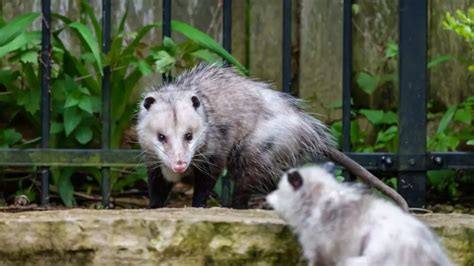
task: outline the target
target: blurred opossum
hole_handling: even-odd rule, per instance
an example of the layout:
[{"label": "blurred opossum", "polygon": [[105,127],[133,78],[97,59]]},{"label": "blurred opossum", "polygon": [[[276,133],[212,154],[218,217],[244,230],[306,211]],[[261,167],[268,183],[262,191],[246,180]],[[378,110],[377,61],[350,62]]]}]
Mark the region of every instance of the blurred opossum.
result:
[{"label": "blurred opossum", "polygon": [[148,166],[150,208],[164,207],[173,184],[178,181],[185,175],[194,175],[195,179],[193,201],[192,205],[196,207],[205,206],[208,197],[223,169],[227,167],[235,182],[232,204],[233,208],[246,208],[250,193],[253,189],[270,183],[268,190],[275,189],[277,180],[285,170],[319,158],[325,157],[338,163],[357,176],[395,200],[403,209],[407,209],[407,204],[400,195],[358,164],[337,150],[327,129],[320,121],[303,112],[297,99],[272,89],[271,85],[241,76],[231,68],[225,68],[212,65],[200,65],[177,77],[175,81],[163,84],[158,88],[146,93],[141,101],[137,129],[139,140],[145,155]]},{"label": "blurred opossum", "polygon": [[436,237],[427,226],[408,213],[401,210],[391,203],[373,196],[351,184],[337,182],[332,175],[322,168],[314,166],[291,170],[281,178],[278,188],[267,196],[267,201],[289,224],[299,237],[299,241],[303,248],[304,255],[311,265],[364,265],[391,266],[400,265],[409,266],[428,265],[437,266],[452,265]]}]

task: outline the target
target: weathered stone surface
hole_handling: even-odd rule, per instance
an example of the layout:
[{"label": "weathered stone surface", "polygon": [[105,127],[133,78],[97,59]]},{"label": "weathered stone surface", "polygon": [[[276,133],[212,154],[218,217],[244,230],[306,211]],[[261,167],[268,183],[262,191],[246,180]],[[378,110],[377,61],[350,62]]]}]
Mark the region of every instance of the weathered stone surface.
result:
[{"label": "weathered stone surface", "polygon": [[[266,265],[292,265],[302,263],[297,242],[283,221],[270,211],[254,210],[241,211],[217,208],[205,209],[184,208],[180,209],[145,210],[78,210],[35,212],[28,212],[12,214],[0,213],[0,265],[66,264],[73,265],[119,265],[126,264],[149,265],[162,264],[166,265],[239,264],[248,263]],[[431,225],[441,236],[452,258],[460,265],[472,265],[474,261],[474,221],[473,216],[458,214],[431,214],[422,216],[421,219]]]},{"label": "weathered stone surface", "polygon": [[298,263],[300,257],[296,241],[281,219],[269,211],[236,211],[225,209],[186,209],[96,211],[92,210],[81,210],[34,212],[11,214],[0,213],[0,265],[25,264],[76,264],[110,265],[117,264],[155,265],[159,263],[167,265],[192,265],[232,263],[239,264],[252,262],[253,263],[269,264],[282,263],[287,265]]}]

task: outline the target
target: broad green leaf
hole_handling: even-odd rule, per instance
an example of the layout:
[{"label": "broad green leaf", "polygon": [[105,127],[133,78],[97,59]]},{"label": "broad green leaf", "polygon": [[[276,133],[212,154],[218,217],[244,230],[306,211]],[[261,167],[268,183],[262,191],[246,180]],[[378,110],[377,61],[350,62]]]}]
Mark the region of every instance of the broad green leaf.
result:
[{"label": "broad green leaf", "polygon": [[361,72],[358,76],[356,81],[359,87],[366,93],[370,95],[375,91],[378,86],[379,82],[379,78],[376,76],[372,76],[372,75],[365,72]]},{"label": "broad green leaf", "polygon": [[65,206],[69,207],[73,207],[76,203],[73,194],[74,196],[74,188],[71,181],[71,177],[74,171],[74,168],[63,168],[61,169],[60,170],[60,176],[58,177],[57,184],[58,190],[60,197],[65,205]]},{"label": "broad green leaf", "polygon": [[230,54],[218,43],[211,37],[205,33],[185,23],[173,20],[171,23],[172,30],[179,32],[184,35],[188,38],[196,42],[202,46],[217,54],[230,63],[238,68],[243,74],[248,74],[247,69]]},{"label": "broad green leaf", "polygon": [[172,56],[175,56],[177,48],[177,46],[175,42],[170,38],[168,37],[164,37],[163,41],[163,45],[166,49],[169,53],[170,52]]},{"label": "broad green leaf", "polygon": [[0,130],[0,147],[3,148],[9,148],[11,144],[12,145],[18,142],[22,139],[22,135],[14,129],[8,129],[4,130]]},{"label": "broad green leaf", "polygon": [[455,114],[454,116],[454,120],[462,122],[470,126],[473,118],[472,116],[472,112],[463,108],[464,109],[458,109]]},{"label": "broad green leaf", "polygon": [[36,64],[38,61],[38,55],[37,51],[29,51],[21,55],[20,60],[23,63],[29,63]]},{"label": "broad green leaf", "polygon": [[363,115],[368,119],[370,123],[375,125],[380,124],[384,116],[384,112],[381,110],[377,110],[361,109],[359,112]]},{"label": "broad green leaf", "polygon": [[87,45],[90,51],[91,51],[95,58],[97,66],[102,76],[103,74],[101,56],[98,43],[96,39],[93,36],[89,29],[84,25],[80,23],[76,22],[75,22],[68,25],[72,28],[76,29],[80,36],[84,41]]},{"label": "broad green leaf", "polygon": [[430,61],[427,66],[429,68],[433,67],[444,62],[449,61],[454,59],[454,57],[446,55],[442,55],[444,56],[439,56]]},{"label": "broad green leaf", "polygon": [[176,61],[174,57],[170,56],[166,51],[161,50],[156,53],[153,54],[153,58],[156,59],[155,64],[155,71],[159,73],[165,73],[169,72],[174,65]]},{"label": "broad green leaf", "polygon": [[68,95],[65,102],[64,107],[65,108],[74,107],[72,106],[77,106],[79,103],[79,99],[76,98],[71,95]]},{"label": "broad green leaf", "polygon": [[219,64],[220,62],[222,65],[222,60],[217,56],[213,53],[206,49],[200,49],[190,54],[194,57],[202,60],[213,64],[215,63]]},{"label": "broad green leaf", "polygon": [[23,106],[27,112],[28,111],[31,114],[35,114],[40,108],[40,91],[41,90],[38,89],[34,90],[23,90],[17,91],[16,95],[17,95],[16,99],[19,106]]},{"label": "broad green leaf", "polygon": [[66,136],[69,136],[74,129],[78,126],[82,119],[82,115],[78,111],[76,107],[71,107],[73,108],[69,108],[65,109],[64,114],[64,120],[63,122],[65,130]]},{"label": "broad green leaf", "polygon": [[93,133],[91,128],[86,126],[82,126],[78,127],[74,134],[77,141],[82,144],[86,144],[91,141],[92,137],[93,137]]},{"label": "broad green leaf", "polygon": [[442,118],[438,127],[437,132],[438,133],[444,132],[444,131],[447,127],[451,121],[457,109],[457,105],[454,106],[450,107],[449,107],[447,111]]},{"label": "broad green leaf", "polygon": [[36,33],[21,33],[21,34],[16,37],[16,38],[2,46],[0,46],[0,58],[11,52],[21,48],[26,45],[29,44],[37,44],[39,35]]},{"label": "broad green leaf", "polygon": [[79,102],[79,108],[91,114],[93,113],[93,108],[92,104],[91,97],[85,96],[83,98],[82,96]]},{"label": "broad green leaf", "polygon": [[25,31],[27,27],[31,25],[34,20],[41,14],[35,12],[33,13],[29,13],[15,17],[16,18],[7,23],[1,28],[0,29],[0,47],[2,47],[6,45],[6,44],[14,39],[24,31]]},{"label": "broad green leaf", "polygon": [[384,115],[382,120],[381,123],[386,124],[397,124],[398,122],[398,117],[396,113],[389,111],[388,112],[384,112]]},{"label": "broad green leaf", "polygon": [[468,145],[474,145],[474,139],[470,139],[472,140],[469,140],[465,143]]},{"label": "broad green leaf", "polygon": [[50,126],[50,130],[51,134],[56,134],[61,132],[64,131],[64,125],[62,123],[58,123],[53,121],[54,122],[51,122]]}]

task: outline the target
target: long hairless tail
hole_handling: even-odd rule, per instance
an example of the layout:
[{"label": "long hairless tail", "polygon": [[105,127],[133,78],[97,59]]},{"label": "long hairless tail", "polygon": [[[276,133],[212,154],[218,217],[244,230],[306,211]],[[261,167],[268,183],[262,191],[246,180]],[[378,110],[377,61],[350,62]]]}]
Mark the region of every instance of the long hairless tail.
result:
[{"label": "long hairless tail", "polygon": [[409,211],[408,205],[404,198],[400,194],[376,177],[363,167],[340,151],[335,149],[331,149],[327,154],[328,158],[343,166],[350,172],[355,175],[359,177],[367,184],[374,187],[392,199],[405,211]]}]

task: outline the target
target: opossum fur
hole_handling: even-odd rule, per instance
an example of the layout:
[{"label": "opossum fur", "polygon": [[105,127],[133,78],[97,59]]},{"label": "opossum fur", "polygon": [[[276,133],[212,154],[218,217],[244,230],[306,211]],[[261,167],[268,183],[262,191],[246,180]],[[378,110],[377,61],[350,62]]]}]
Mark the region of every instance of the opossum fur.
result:
[{"label": "opossum fur", "polygon": [[326,127],[318,120],[303,112],[298,100],[286,94],[274,90],[271,85],[244,77],[238,74],[231,68],[212,65],[200,65],[178,76],[174,81],[166,83],[144,94],[140,107],[137,126],[138,137],[148,165],[150,207],[164,207],[173,183],[178,181],[185,175],[194,175],[195,181],[193,206],[204,206],[209,193],[215,185],[216,179],[226,166],[235,182],[232,206],[236,208],[246,208],[250,192],[254,188],[278,179],[285,170],[298,166],[315,159],[325,157],[342,165],[354,174],[392,198],[406,210],[407,206],[402,197],[366,170],[336,149],[333,140]]},{"label": "opossum fur", "polygon": [[390,202],[375,197],[357,187],[347,183],[338,183],[332,175],[322,168],[313,166],[290,170],[281,179],[277,190],[267,195],[267,201],[282,218],[286,220],[298,236],[305,257],[311,265],[371,265],[386,266],[401,265],[412,266],[423,265],[442,266],[453,265],[446,255],[437,237],[427,226],[410,214],[401,210]]}]

